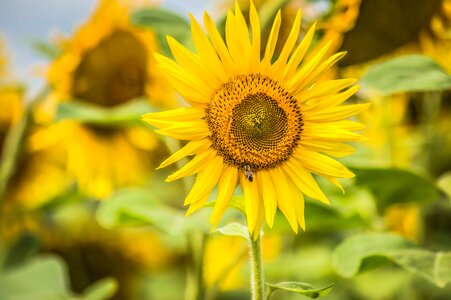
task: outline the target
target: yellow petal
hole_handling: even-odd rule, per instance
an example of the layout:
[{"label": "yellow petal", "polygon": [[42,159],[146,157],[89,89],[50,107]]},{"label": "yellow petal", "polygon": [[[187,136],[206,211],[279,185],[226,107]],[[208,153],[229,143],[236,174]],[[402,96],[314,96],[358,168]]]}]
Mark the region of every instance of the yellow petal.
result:
[{"label": "yellow petal", "polygon": [[210,93],[211,87],[196,79],[196,76],[179,67],[174,61],[161,55],[157,53],[154,55],[157,62],[157,67],[162,73],[178,93],[183,96],[186,100],[190,102],[201,103],[207,103],[210,99]]},{"label": "yellow petal", "polygon": [[253,3],[253,1],[251,1],[250,6],[249,16],[251,25],[252,33],[252,42],[251,63],[251,67],[253,70],[260,71],[259,66],[260,68],[260,62],[261,40],[261,33],[259,17],[255,7]]},{"label": "yellow petal", "polygon": [[281,23],[281,11],[279,10],[274,21],[268,40],[266,45],[264,57],[262,61],[262,64],[264,64],[266,68],[270,66],[274,52],[277,42],[280,27]]},{"label": "yellow petal", "polygon": [[189,207],[186,213],[186,216],[188,216],[194,213],[204,206],[207,201],[209,198],[209,194],[207,194],[203,197],[199,198],[196,202],[189,204]]},{"label": "yellow petal", "polygon": [[221,156],[216,156],[213,158],[209,158],[207,161],[207,165],[203,171],[198,174],[195,182],[192,188],[186,198],[184,204],[185,205],[191,204],[197,202],[202,199],[212,191],[214,187],[218,182],[222,173],[223,167],[223,160]]},{"label": "yellow petal", "polygon": [[300,96],[302,98],[306,100],[314,98],[324,97],[325,96],[329,97],[354,84],[357,80],[353,78],[348,79],[342,79],[330,80],[318,83],[308,90],[304,91]]},{"label": "yellow petal", "polygon": [[177,109],[160,112],[153,113],[149,113],[142,116],[142,119],[148,123],[157,127],[162,128],[171,126],[174,122],[183,122],[201,120],[205,115],[205,110],[200,108],[188,107],[183,107]]},{"label": "yellow petal", "polygon": [[209,129],[204,119],[199,121],[187,122],[175,122],[170,126],[160,130],[156,130],[157,133],[172,137],[177,139],[184,140],[197,140],[202,139],[210,135]]},{"label": "yellow petal", "polygon": [[189,176],[200,172],[206,168],[209,164],[211,158],[215,155],[215,151],[205,151],[205,152],[198,154],[185,165],[174,173],[167,177],[166,182],[170,182],[186,176]]},{"label": "yellow petal", "polygon": [[324,176],[327,180],[337,187],[341,190],[344,195],[345,191],[344,189],[340,183],[336,178],[327,176]]},{"label": "yellow petal", "polygon": [[291,30],[282,50],[277,60],[274,65],[275,74],[280,74],[280,73],[286,65],[287,61],[287,60],[295,45],[297,41],[299,34],[301,22],[301,10],[298,10]]},{"label": "yellow petal", "polygon": [[210,73],[222,81],[226,81],[226,76],[223,69],[221,61],[220,61],[214,48],[211,44],[208,38],[203,31],[198,23],[192,15],[193,14],[189,14],[191,22],[191,28],[193,40],[202,62],[206,65],[206,67]]},{"label": "yellow petal", "polygon": [[277,203],[276,194],[273,185],[272,180],[268,172],[264,171],[259,171],[255,176],[257,180],[258,180],[262,190],[262,196],[264,204],[266,217],[267,222],[269,227],[272,228],[274,222],[274,218],[277,210]]},{"label": "yellow petal", "polygon": [[305,121],[316,122],[323,122],[334,121],[338,120],[345,119],[358,114],[368,109],[371,103],[366,103],[364,104],[359,104],[338,106],[329,108],[325,108],[314,112],[315,113],[304,114]]},{"label": "yellow petal", "polygon": [[301,228],[305,231],[305,224],[304,209],[305,203],[304,198],[302,193],[292,186],[292,193],[291,193],[294,205],[296,217],[297,222]]},{"label": "yellow petal", "polygon": [[355,152],[355,149],[351,146],[347,144],[327,141],[321,140],[308,140],[308,141],[301,139],[300,144],[301,145],[314,151],[321,152],[328,155],[335,157],[341,157],[349,155]]},{"label": "yellow petal", "polygon": [[303,90],[311,85],[332,66],[345,56],[346,52],[340,52],[333,55],[325,61],[320,65],[315,67],[314,70],[303,78],[301,82],[298,83],[297,88],[299,90]]},{"label": "yellow petal", "polygon": [[211,141],[208,139],[203,139],[201,140],[193,140],[189,142],[183,147],[168,158],[160,164],[160,166],[156,169],[160,169],[172,164],[187,156],[195,154],[198,151],[207,150],[211,145]]},{"label": "yellow petal", "polygon": [[321,109],[328,108],[339,105],[347,100],[358,91],[360,87],[358,86],[354,86],[341,93],[333,95],[327,95],[322,97],[316,98],[311,99],[306,101],[305,104],[306,105],[304,111],[307,111],[313,109],[317,110]]},{"label": "yellow petal", "polygon": [[299,65],[305,56],[309,48],[315,32],[316,22],[315,22],[308,31],[307,33],[304,37],[302,41],[298,46],[290,58],[287,65],[283,75],[284,80],[285,79],[292,76],[296,71]]},{"label": "yellow petal", "polygon": [[307,149],[301,146],[299,146],[293,156],[295,158],[308,170],[316,174],[323,176],[335,177],[344,178],[351,178],[355,176],[355,175],[339,162],[327,156]]},{"label": "yellow petal", "polygon": [[276,168],[268,171],[275,180],[273,182],[277,200],[278,206],[282,213],[283,213],[294,232],[297,233],[298,231],[298,226],[295,208],[294,200],[292,194],[292,189],[288,180],[283,172],[280,169]]},{"label": "yellow petal", "polygon": [[230,201],[235,190],[236,185],[238,180],[238,169],[235,167],[231,167],[225,166],[223,173],[219,181],[218,189],[218,193],[215,206],[210,218],[210,223],[217,225],[221,218]]},{"label": "yellow petal", "polygon": [[288,82],[288,86],[291,91],[293,91],[293,94],[300,94],[303,89],[300,87],[304,87],[303,82],[308,75],[313,72],[324,56],[329,48],[332,42],[328,42],[316,55],[303,65],[293,78],[293,79]]},{"label": "yellow petal", "polygon": [[173,38],[168,36],[167,41],[169,46],[174,57],[181,67],[185,69],[185,70],[189,70],[193,77],[194,75],[197,81],[201,82],[206,86],[212,85],[216,86],[220,84],[219,79],[212,74],[206,67],[206,63],[201,60],[199,56],[193,53]]},{"label": "yellow petal", "polygon": [[232,71],[235,67],[235,63],[234,63],[230,54],[215,24],[211,18],[207,13],[204,13],[204,23],[207,31],[216,50],[223,64],[227,71]]},{"label": "yellow petal", "polygon": [[243,191],[245,207],[247,221],[249,230],[251,233],[254,232],[255,226],[257,225],[257,221],[260,207],[260,201],[258,189],[258,181],[251,182],[246,178],[244,174],[240,174],[240,183]]},{"label": "yellow petal", "polygon": [[312,198],[320,201],[326,204],[331,204],[320,188],[310,172],[303,168],[300,164],[296,164],[293,160],[290,160],[285,163],[285,166],[284,170],[293,181],[300,190],[306,195]]}]

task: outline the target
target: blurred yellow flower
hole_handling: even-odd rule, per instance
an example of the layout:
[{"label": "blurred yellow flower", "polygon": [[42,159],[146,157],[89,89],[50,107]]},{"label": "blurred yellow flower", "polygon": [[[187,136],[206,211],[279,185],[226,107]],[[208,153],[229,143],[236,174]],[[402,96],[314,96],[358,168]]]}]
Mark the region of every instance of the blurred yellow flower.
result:
[{"label": "blurred yellow flower", "polygon": [[[124,104],[141,97],[146,97],[154,105],[167,108],[174,105],[175,98],[164,78],[158,75],[152,53],[159,50],[154,33],[149,30],[133,27],[130,22],[130,13],[133,6],[122,1],[101,0],[96,10],[88,22],[78,29],[71,38],[61,43],[62,54],[50,65],[47,78],[54,91],[46,102],[40,107],[36,116],[40,122],[49,121],[54,115],[57,102],[78,100],[109,109]],[[116,187],[140,184],[145,180],[152,168],[150,150],[154,150],[160,146],[158,141],[149,130],[139,126],[127,126],[127,127],[91,125],[73,121],[62,121],[37,134],[33,139],[32,145],[36,149],[41,149],[53,143],[59,143],[67,150],[68,170],[75,176],[81,191],[87,195],[96,198],[106,198]]]},{"label": "blurred yellow flower", "polygon": [[[222,291],[231,290],[246,287],[248,279],[246,275],[242,271],[247,267],[249,250],[246,241],[239,237],[226,236],[222,235],[216,235],[210,237],[207,241],[205,249],[204,262],[204,277],[207,287],[211,289],[218,289]],[[266,263],[274,259],[280,254],[282,243],[280,236],[272,234],[265,234],[262,239],[262,258]]]},{"label": "blurred yellow flower", "polygon": [[[10,181],[6,197],[9,203],[14,203],[24,205],[29,208],[37,207],[48,200],[54,197],[65,188],[69,185],[70,181],[67,175],[63,164],[64,156],[57,148],[49,148],[44,151],[31,151],[26,140],[25,142],[23,153],[19,158],[18,164]],[[23,113],[24,97],[22,88],[15,86],[2,86],[0,89],[0,154],[4,152],[5,140],[7,135],[20,119]]]},{"label": "blurred yellow flower", "polygon": [[450,74],[451,72],[451,0],[443,0],[441,7],[440,12],[434,15],[431,20],[430,27],[428,30],[423,30],[420,35],[419,41],[421,49],[425,54],[429,55],[439,62]]},{"label": "blurred yellow flower", "polygon": [[368,104],[340,105],[358,90],[353,79],[330,80],[316,85],[316,80],[328,69],[343,57],[345,53],[338,53],[329,57],[325,55],[330,43],[318,50],[310,60],[304,59],[314,35],[315,26],[311,27],[300,44],[296,47],[301,21],[301,12],[297,14],[293,27],[278,58],[273,63],[273,55],[281,22],[281,15],[277,13],[266,48],[263,59],[260,58],[261,40],[259,18],[255,8],[251,3],[250,14],[252,38],[240,9],[236,4],[235,13],[229,12],[226,23],[226,44],[211,19],[205,12],[204,19],[210,40],[195,19],[191,16],[191,23],[194,42],[198,53],[194,54],[169,36],[168,41],[176,62],[161,55],[156,56],[159,67],[174,87],[191,106],[165,112],[144,115],[144,120],[160,128],[159,133],[189,142],[186,146],[162,163],[162,168],[186,156],[195,154],[194,159],[166,179],[170,181],[198,173],[195,184],[185,200],[185,205],[190,205],[189,214],[203,207],[214,187],[218,185],[217,201],[210,219],[213,224],[217,224],[228,206],[237,184],[240,184],[244,195],[245,209],[249,231],[257,238],[264,219],[272,227],[277,207],[284,214],[294,231],[298,233],[298,226],[305,228],[303,194],[326,203],[330,203],[313,178],[312,173],[320,175],[341,187],[336,178],[347,178],[355,176],[348,169],[329,156],[340,157],[352,153],[354,148],[342,142],[358,141],[361,135],[350,131],[362,129],[362,124],[345,119],[367,109]]},{"label": "blurred yellow flower", "polygon": [[397,204],[389,207],[386,211],[384,217],[385,225],[387,230],[392,231],[409,239],[416,241],[419,239],[420,227],[420,208],[415,204]]}]

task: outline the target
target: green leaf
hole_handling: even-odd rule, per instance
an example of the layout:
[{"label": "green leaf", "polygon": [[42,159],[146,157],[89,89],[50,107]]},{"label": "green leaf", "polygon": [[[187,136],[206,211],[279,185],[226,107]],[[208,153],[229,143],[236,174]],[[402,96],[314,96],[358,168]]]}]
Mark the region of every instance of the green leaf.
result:
[{"label": "green leaf", "polygon": [[450,200],[451,200],[451,172],[447,172],[441,176],[440,177],[437,182],[438,187],[447,195]]},{"label": "green leaf", "polygon": [[61,53],[61,50],[55,45],[45,41],[39,40],[32,42],[32,48],[35,50],[44,57],[48,59],[54,59],[58,57]]},{"label": "green leaf", "polygon": [[80,296],[76,296],[68,289],[69,283],[67,276],[68,272],[64,263],[61,259],[55,256],[45,255],[41,255],[16,268],[9,270],[0,273],[0,299],[5,300],[72,300],[76,299],[85,300],[101,300],[110,299],[116,291],[117,285],[114,279],[105,279],[88,288],[84,294]]},{"label": "green leaf", "polygon": [[364,75],[361,81],[362,86],[380,93],[386,95],[403,92],[430,91],[438,91],[451,89],[451,76],[445,71],[430,57],[421,55],[410,55],[396,58],[387,61],[370,68],[368,72]]},{"label": "green leaf", "polygon": [[154,7],[140,10],[137,11],[133,14],[131,19],[133,24],[149,28],[155,32],[157,36],[163,51],[168,56],[172,56],[166,40],[166,36],[171,36],[184,45],[190,48],[192,44],[190,26],[188,20],[170,11],[160,8]]},{"label": "green leaf", "polygon": [[98,281],[93,284],[86,289],[83,294],[81,298],[81,299],[86,300],[96,300],[111,299],[111,298],[116,292],[118,288],[118,285],[116,280],[112,278],[105,278],[103,279]]},{"label": "green leaf", "polygon": [[60,103],[57,109],[56,120],[58,121],[67,119],[80,121],[81,122],[98,125],[109,126],[114,126],[132,123],[140,123],[141,117],[145,113],[157,111],[154,107],[153,108],[147,100],[137,100],[128,102],[125,104],[112,108],[108,108],[95,105],[85,102],[74,100]]},{"label": "green leaf", "polygon": [[334,284],[321,288],[316,288],[308,283],[296,282],[282,282],[274,284],[268,283],[267,284],[269,290],[268,294],[267,299],[269,299],[273,292],[279,289],[296,293],[309,297],[314,299],[319,298],[328,294],[334,285]]},{"label": "green leaf", "polygon": [[419,275],[429,281],[440,287],[445,286],[447,282],[451,282],[451,252],[433,252],[416,246],[408,240],[396,235],[385,233],[366,233],[352,236],[346,240],[336,248],[333,254],[333,265],[337,273],[344,277],[352,277],[356,275],[361,271],[364,264],[369,265],[380,265],[382,258],[389,260],[408,271]]},{"label": "green leaf", "polygon": [[236,222],[232,222],[222,227],[216,229],[212,232],[217,232],[227,236],[237,236],[242,237],[247,240],[249,239],[249,232],[247,227],[241,224]]},{"label": "green leaf", "polygon": [[110,198],[101,203],[96,213],[96,220],[103,226],[107,228],[150,225],[155,227],[170,235],[182,235],[192,231],[201,231],[208,232],[210,226],[205,214],[200,212],[186,218],[183,211],[162,204],[149,190],[134,188],[119,190]]},{"label": "green leaf", "polygon": [[330,206],[326,206],[316,201],[306,201],[306,211],[309,212],[305,215],[306,223],[308,227],[308,231],[322,231],[326,232],[348,230],[354,230],[358,228],[367,228],[369,224],[356,212],[349,213],[345,214],[339,211],[334,207]]},{"label": "green leaf", "polygon": [[383,168],[350,168],[355,174],[356,184],[367,187],[376,198],[378,207],[382,209],[390,204],[412,202],[430,202],[439,199],[440,195],[440,191],[432,181],[415,174],[409,171],[393,168],[381,169]]},{"label": "green leaf", "polygon": [[39,248],[39,241],[36,236],[29,233],[23,233],[15,242],[10,245],[6,251],[4,259],[3,259],[1,267],[7,269],[5,268],[10,268],[15,266],[25,261],[30,257],[38,252]]}]

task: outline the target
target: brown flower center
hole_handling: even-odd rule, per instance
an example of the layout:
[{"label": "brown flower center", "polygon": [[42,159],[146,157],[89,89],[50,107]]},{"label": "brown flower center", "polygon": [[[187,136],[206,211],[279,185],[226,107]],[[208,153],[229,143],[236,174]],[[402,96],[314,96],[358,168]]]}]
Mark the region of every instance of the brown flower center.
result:
[{"label": "brown flower center", "polygon": [[120,104],[137,97],[144,95],[147,78],[147,52],[145,46],[133,35],[125,31],[115,30],[111,35],[100,41],[98,45],[84,54],[80,63],[75,71],[72,88],[72,93],[76,98],[103,106],[108,107],[114,106]]},{"label": "brown flower center", "polygon": [[211,132],[212,146],[224,159],[226,163],[243,169],[246,165],[253,171],[275,168],[288,159],[297,145],[300,138],[303,124],[301,111],[297,102],[283,87],[269,77],[258,74],[236,76],[224,84],[216,91],[206,108],[206,120]]}]

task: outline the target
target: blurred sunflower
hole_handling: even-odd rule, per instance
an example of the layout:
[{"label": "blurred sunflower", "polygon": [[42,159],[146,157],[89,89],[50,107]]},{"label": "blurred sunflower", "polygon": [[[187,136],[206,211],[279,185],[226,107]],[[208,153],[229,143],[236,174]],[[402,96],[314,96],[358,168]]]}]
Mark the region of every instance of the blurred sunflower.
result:
[{"label": "blurred sunflower", "polygon": [[[55,196],[64,189],[68,187],[70,183],[69,177],[65,174],[64,161],[64,154],[57,148],[49,148],[39,151],[32,151],[29,146],[26,140],[21,155],[20,155],[12,177],[11,177],[7,191],[6,198],[9,204],[13,203],[22,205],[29,208],[33,208],[38,206]],[[7,136],[23,116],[24,110],[24,90],[20,87],[10,85],[0,87],[0,154],[3,153]]]},{"label": "blurred sunflower", "polygon": [[[248,261],[248,248],[246,242],[240,237],[217,235],[209,238],[206,243],[204,261],[204,276],[206,285],[211,289],[218,289],[221,291],[233,290],[246,287],[247,283],[247,276],[242,272]],[[280,254],[282,243],[280,236],[272,234],[265,234],[262,238],[262,257],[265,262],[273,260]],[[222,250],[227,249],[227,251]]]},{"label": "blurred sunflower", "polygon": [[[158,75],[151,53],[159,50],[154,33],[150,31],[133,27],[130,22],[130,12],[133,6],[125,4],[118,0],[101,0],[96,10],[88,22],[78,29],[72,38],[61,43],[61,54],[50,66],[48,72],[48,80],[53,89],[48,101],[41,106],[37,114],[39,122],[44,122],[54,115],[58,102],[78,100],[106,109],[116,108],[138,98],[146,97],[153,105],[167,108],[173,106],[175,99],[164,78]],[[103,198],[109,195],[115,187],[139,184],[145,180],[152,167],[152,158],[148,151],[159,148],[159,142],[148,130],[141,126],[112,126],[88,124],[76,121],[62,121],[37,134],[33,140],[33,147],[39,149],[53,143],[59,143],[67,150],[68,170],[75,176],[81,191],[90,197]]]},{"label": "blurred sunflower", "polygon": [[330,203],[313,178],[312,173],[320,175],[341,187],[336,178],[349,178],[355,176],[348,169],[329,156],[339,157],[353,153],[353,148],[343,142],[360,140],[361,135],[350,131],[362,129],[362,124],[345,119],[367,109],[368,104],[340,105],[358,90],[357,86],[351,87],[355,79],[333,80],[315,84],[317,78],[344,56],[343,52],[327,57],[325,53],[330,44],[318,50],[311,60],[304,59],[314,34],[315,26],[311,27],[300,44],[296,47],[302,15],[298,12],[292,29],[278,58],[272,61],[282,15],[277,14],[266,47],[263,59],[260,58],[260,22],[255,8],[251,3],[250,14],[252,40],[249,39],[249,30],[239,7],[235,6],[235,14],[229,11],[226,23],[226,44],[209,16],[205,12],[204,20],[211,42],[191,15],[192,34],[198,54],[194,54],[169,36],[168,43],[177,62],[157,54],[158,66],[174,87],[191,106],[165,112],[144,115],[144,120],[160,128],[159,133],[182,140],[189,140],[188,144],[160,165],[164,167],[186,156],[195,154],[194,158],[179,170],[168,177],[166,181],[172,181],[188,175],[198,174],[194,185],[185,200],[185,205],[190,205],[188,215],[204,205],[214,187],[218,185],[217,200],[210,219],[213,224],[218,223],[231,199],[237,184],[241,185],[249,231],[257,238],[265,216],[268,226],[272,227],[277,207],[282,211],[294,231],[298,233],[298,226],[305,228],[303,194],[326,203]]},{"label": "blurred sunflower", "polygon": [[451,73],[451,55],[450,57],[451,49],[451,0],[443,0],[440,11],[433,16],[430,23],[430,28],[421,32],[419,40],[420,47],[425,54],[429,55],[438,61],[447,71]]}]

